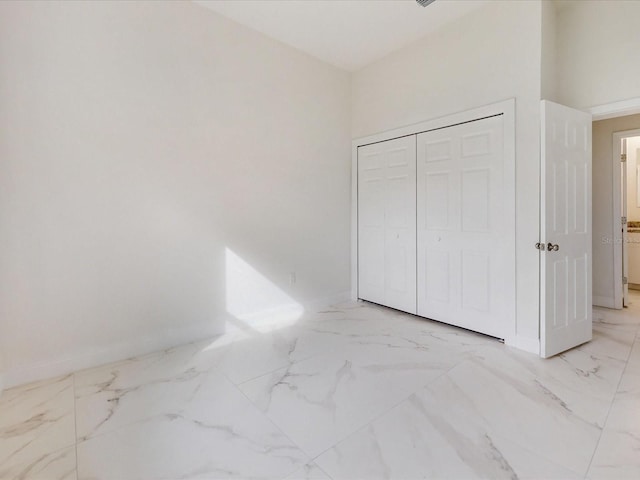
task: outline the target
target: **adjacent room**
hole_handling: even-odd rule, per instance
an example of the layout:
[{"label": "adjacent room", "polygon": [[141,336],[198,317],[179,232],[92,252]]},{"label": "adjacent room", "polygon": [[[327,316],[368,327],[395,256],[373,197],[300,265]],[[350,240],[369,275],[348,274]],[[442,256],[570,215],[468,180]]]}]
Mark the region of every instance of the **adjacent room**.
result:
[{"label": "adjacent room", "polygon": [[5,0],[0,3],[0,480],[357,479],[638,479],[640,473],[640,243],[640,0]]}]

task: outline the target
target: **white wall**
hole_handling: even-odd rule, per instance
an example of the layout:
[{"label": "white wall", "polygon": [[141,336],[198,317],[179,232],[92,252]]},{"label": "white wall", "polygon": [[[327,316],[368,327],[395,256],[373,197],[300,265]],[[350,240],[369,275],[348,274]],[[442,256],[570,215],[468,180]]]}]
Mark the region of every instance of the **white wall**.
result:
[{"label": "white wall", "polygon": [[613,137],[613,132],[631,130],[640,128],[640,115],[627,116],[593,122],[593,135],[592,140],[593,160],[593,297],[595,305],[612,307],[614,303],[614,241],[621,241],[621,232],[614,231],[613,194],[613,174],[620,175],[619,162],[612,159]]},{"label": "white wall", "polygon": [[430,119],[511,98],[516,97],[517,271],[517,333],[528,346],[537,345],[539,324],[538,315],[538,254],[533,246],[538,239],[539,225],[539,103],[541,91],[541,4],[537,1],[495,2],[466,16],[417,42],[355,73],[352,82],[352,131],[355,138]]},{"label": "white wall", "polygon": [[558,92],[557,51],[557,12],[556,3],[551,0],[542,0],[541,4],[542,8],[541,33],[542,34],[541,45],[541,98],[547,100],[557,102]]},{"label": "white wall", "polygon": [[[556,25],[557,57],[556,61],[558,101],[577,108],[586,108],[640,97],[640,64],[637,60],[640,49],[640,30],[637,25],[640,14],[640,2],[635,1],[599,0],[600,1],[562,2],[557,10]],[[613,189],[612,185],[614,170],[612,155],[612,132],[640,128],[640,115],[629,116],[594,122],[593,129],[593,291],[594,305],[614,306],[613,244],[621,235],[613,228]]]},{"label": "white wall", "polygon": [[557,23],[559,100],[563,103],[578,108],[585,108],[633,98],[640,97],[640,62],[637,57],[640,46],[640,29],[637,24],[640,17],[640,2],[633,0],[625,1],[613,0],[565,1],[558,10]]},{"label": "white wall", "polygon": [[[349,287],[350,118],[348,74],[247,29],[191,2],[5,2],[0,2],[0,245],[0,350],[4,350],[9,383],[17,383],[221,332],[231,297],[241,314],[343,294]],[[242,304],[255,293],[237,288],[246,280],[237,271],[231,286],[228,269],[230,262],[260,273],[265,278],[244,282],[256,288],[272,283],[258,303]],[[289,272],[296,272],[297,284],[289,285]]]},{"label": "white wall", "polygon": [[638,174],[637,167],[639,166],[637,153],[640,148],[640,137],[627,138],[627,216],[629,221],[640,221],[640,208],[638,200]]}]

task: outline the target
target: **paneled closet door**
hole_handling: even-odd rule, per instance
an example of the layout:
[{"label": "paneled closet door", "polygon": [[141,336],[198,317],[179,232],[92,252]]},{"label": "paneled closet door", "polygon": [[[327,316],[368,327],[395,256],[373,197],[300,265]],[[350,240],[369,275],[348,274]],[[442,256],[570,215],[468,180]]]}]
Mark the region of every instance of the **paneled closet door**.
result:
[{"label": "paneled closet door", "polygon": [[358,294],[359,298],[416,314],[416,135],[405,137],[369,145],[358,148]]},{"label": "paneled closet door", "polygon": [[504,215],[503,140],[503,116],[498,116],[424,133],[417,136],[417,299],[419,315],[505,339],[507,303],[505,282],[514,276],[507,274],[505,256],[514,254],[506,242]]}]

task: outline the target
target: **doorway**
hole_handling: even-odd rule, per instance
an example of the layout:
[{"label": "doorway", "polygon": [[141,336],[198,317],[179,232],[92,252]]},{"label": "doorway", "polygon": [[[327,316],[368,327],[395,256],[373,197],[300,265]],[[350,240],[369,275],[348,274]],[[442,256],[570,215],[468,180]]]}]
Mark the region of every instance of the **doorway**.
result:
[{"label": "doorway", "polygon": [[620,171],[620,230],[622,235],[620,244],[622,265],[621,270],[622,276],[620,286],[616,285],[617,291],[621,292],[623,308],[629,306],[630,301],[629,290],[640,291],[640,129],[614,133],[613,147],[616,151],[612,153],[614,159],[619,159]]},{"label": "doorway", "polygon": [[[627,182],[638,178],[637,168],[630,173],[629,162],[622,162],[623,139],[627,139],[640,136],[640,98],[637,111],[603,113],[595,114],[592,125],[593,147],[593,179],[592,183],[593,201],[593,306],[617,309],[622,309],[625,301],[624,277],[629,281],[628,272],[624,272],[625,267],[624,254],[629,254],[629,244],[627,240],[627,224],[623,222],[624,217],[623,206],[628,208],[627,200],[628,196],[623,190],[623,183],[628,191]],[[623,182],[623,174],[628,178]]]}]

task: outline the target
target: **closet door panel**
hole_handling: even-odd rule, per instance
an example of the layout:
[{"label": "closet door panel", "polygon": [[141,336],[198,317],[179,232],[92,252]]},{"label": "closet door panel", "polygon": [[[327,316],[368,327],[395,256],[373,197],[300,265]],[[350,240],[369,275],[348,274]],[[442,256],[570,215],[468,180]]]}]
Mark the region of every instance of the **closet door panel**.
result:
[{"label": "closet door panel", "polygon": [[358,261],[359,297],[378,303],[384,303],[385,267],[384,256],[386,243],[385,234],[385,173],[383,152],[379,149],[361,147],[358,152]]},{"label": "closet door panel", "polygon": [[417,265],[417,298],[419,315],[503,338],[505,334],[505,303],[501,297],[506,279],[505,263],[503,208],[503,134],[502,117],[498,116],[420,134],[417,138]]},{"label": "closet door panel", "polygon": [[412,313],[416,313],[416,238],[415,135],[361,147],[358,151],[358,281],[360,298]]},{"label": "closet door panel", "polygon": [[460,268],[459,250],[455,244],[458,240],[456,227],[459,223],[459,199],[456,193],[460,190],[456,159],[459,155],[459,145],[448,128],[436,132],[418,135],[417,139],[418,151],[417,201],[418,235],[417,275],[418,291],[418,314],[446,322],[450,316],[450,306],[459,296],[459,276],[455,274]]}]

